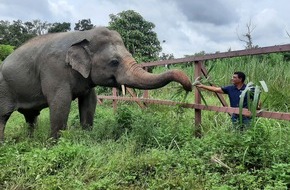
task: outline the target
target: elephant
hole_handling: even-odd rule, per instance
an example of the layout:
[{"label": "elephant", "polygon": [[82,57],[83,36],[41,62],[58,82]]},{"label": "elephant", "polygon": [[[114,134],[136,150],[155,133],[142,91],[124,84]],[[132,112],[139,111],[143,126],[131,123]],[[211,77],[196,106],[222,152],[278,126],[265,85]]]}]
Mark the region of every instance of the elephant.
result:
[{"label": "elephant", "polygon": [[77,99],[81,126],[84,129],[92,128],[96,105],[96,96],[94,87],[98,86],[113,87],[120,88],[121,84],[131,88],[144,89],[153,89],[160,88],[173,81],[180,83],[185,91],[192,91],[192,85],[190,80],[186,74],[180,70],[170,70],[160,74],[155,74],[148,72],[139,64],[138,65],[132,55],[127,50],[119,33],[106,27],[99,26],[92,29],[84,31],[64,32],[47,34],[35,37],[31,39],[18,48],[4,60],[0,67],[0,141],[3,142],[4,138],[4,130],[8,119],[13,112],[17,111],[24,115],[25,120],[29,128],[29,134],[32,135],[36,124],[37,118],[41,110],[48,107],[50,115],[50,137],[57,140],[60,136],[60,131],[66,129],[71,104],[73,100]]}]

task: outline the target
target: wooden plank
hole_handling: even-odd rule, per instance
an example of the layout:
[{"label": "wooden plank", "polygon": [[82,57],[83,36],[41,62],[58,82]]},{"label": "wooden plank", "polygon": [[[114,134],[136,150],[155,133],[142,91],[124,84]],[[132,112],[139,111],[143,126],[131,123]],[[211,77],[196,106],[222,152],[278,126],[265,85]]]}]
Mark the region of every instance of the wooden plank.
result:
[{"label": "wooden plank", "polygon": [[[126,87],[127,90],[132,97],[136,97],[137,99],[137,96],[135,92],[130,88]],[[146,105],[145,107],[144,102],[140,101],[136,101],[136,102],[139,106],[141,108],[146,108]]]},{"label": "wooden plank", "polygon": [[[98,96],[99,99],[115,100],[126,101],[132,101],[130,102],[140,101],[145,102],[149,104],[159,104],[163,105],[174,106],[179,105],[185,108],[197,109],[204,110],[220,112],[229,113],[234,113],[239,114],[239,108],[225,107],[211,106],[207,106],[200,104],[193,104],[177,102],[172,101],[168,100],[159,100],[155,99],[137,98],[123,97],[105,96]],[[262,111],[256,115],[258,116],[256,117],[260,117],[273,119],[290,121],[290,113],[282,112],[281,112]],[[247,109],[243,109],[243,113],[247,113]]]},{"label": "wooden plank", "polygon": [[192,56],[184,58],[173,59],[167,60],[157,61],[145,63],[142,63],[142,66],[145,67],[158,66],[174,64],[187,63],[192,62],[209,60],[227,58],[243,56],[264,54],[282,52],[286,52],[290,51],[290,44],[284,44],[286,45],[281,45],[265,47],[250,49],[234,51],[211,54],[208,54],[200,56]]}]

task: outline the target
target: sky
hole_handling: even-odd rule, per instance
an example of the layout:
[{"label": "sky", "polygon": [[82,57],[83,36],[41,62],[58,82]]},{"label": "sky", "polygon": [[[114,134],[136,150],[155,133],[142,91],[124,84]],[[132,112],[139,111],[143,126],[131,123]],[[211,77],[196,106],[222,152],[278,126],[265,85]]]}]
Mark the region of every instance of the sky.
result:
[{"label": "sky", "polygon": [[203,51],[207,53],[224,52],[229,50],[238,50],[245,49],[246,43],[240,40],[245,40],[243,35],[247,33],[247,26],[250,26],[253,44],[262,47],[286,44],[290,43],[290,38],[286,32],[290,33],[290,0],[185,0],[82,0],[0,0],[0,20],[6,20],[11,22],[18,19],[24,22],[39,19],[43,22],[47,21],[48,23],[61,22],[70,22],[72,29],[78,21],[84,19],[91,19],[92,24],[99,26],[108,26],[110,19],[109,14],[115,15],[123,11],[132,10],[139,13],[145,20],[156,24],[154,29],[161,44],[163,53],[169,54],[173,54],[175,58],[180,58],[186,55],[191,55]]}]

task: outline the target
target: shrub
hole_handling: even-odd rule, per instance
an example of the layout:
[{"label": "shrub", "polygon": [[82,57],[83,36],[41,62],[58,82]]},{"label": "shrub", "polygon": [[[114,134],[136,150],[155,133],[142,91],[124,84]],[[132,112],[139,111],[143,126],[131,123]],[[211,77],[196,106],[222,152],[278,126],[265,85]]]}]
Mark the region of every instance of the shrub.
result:
[{"label": "shrub", "polygon": [[13,52],[14,48],[14,46],[6,45],[4,45],[0,44],[0,61],[3,61],[7,56]]}]

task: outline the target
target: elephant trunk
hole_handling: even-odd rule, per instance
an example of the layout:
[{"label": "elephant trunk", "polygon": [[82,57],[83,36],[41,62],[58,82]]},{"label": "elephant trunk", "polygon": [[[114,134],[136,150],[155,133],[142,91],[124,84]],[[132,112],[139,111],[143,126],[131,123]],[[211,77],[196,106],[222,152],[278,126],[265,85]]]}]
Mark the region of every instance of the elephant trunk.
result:
[{"label": "elephant trunk", "polygon": [[172,70],[159,74],[153,74],[146,71],[142,68],[139,64],[133,63],[126,71],[123,80],[121,79],[120,83],[130,87],[142,89],[153,89],[160,88],[164,86],[173,81],[180,83],[186,91],[192,91],[192,85],[190,80],[187,75],[183,72],[179,70]]}]

